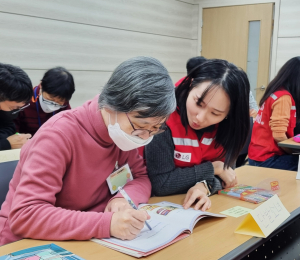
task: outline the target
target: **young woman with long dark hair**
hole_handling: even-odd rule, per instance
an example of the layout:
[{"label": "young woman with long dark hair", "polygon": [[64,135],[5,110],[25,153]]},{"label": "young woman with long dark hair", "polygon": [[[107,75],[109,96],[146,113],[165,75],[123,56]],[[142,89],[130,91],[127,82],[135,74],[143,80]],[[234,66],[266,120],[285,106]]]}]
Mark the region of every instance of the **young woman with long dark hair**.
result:
[{"label": "young woman with long dark hair", "polygon": [[148,173],[152,186],[152,191],[155,195],[162,196],[174,194],[187,193],[183,206],[187,209],[198,199],[195,209],[207,210],[211,203],[207,195],[214,193],[222,188],[234,186],[237,182],[235,173],[232,168],[247,138],[250,123],[249,110],[249,82],[245,72],[225,60],[214,59],[206,61],[192,70],[175,90],[177,105],[176,111],[172,113],[167,122],[167,129],[162,135],[156,136],[150,144],[145,147],[145,154]]},{"label": "young woman with long dark hair", "polygon": [[300,111],[300,56],[291,59],[285,63],[276,76],[269,84],[260,102],[260,108],[253,127],[251,142],[249,148],[249,164],[256,166],[281,169],[290,170],[297,170],[298,164],[298,156],[290,154],[291,151],[279,147],[278,143],[294,136],[294,129],[296,125],[296,121],[300,121],[300,113],[295,111]]}]

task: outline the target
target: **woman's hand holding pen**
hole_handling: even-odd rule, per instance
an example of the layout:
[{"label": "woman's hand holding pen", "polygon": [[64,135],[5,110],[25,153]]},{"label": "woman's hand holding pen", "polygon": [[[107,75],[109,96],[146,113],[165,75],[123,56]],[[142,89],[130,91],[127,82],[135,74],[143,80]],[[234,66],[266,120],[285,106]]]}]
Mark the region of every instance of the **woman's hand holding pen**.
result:
[{"label": "woman's hand holding pen", "polygon": [[205,211],[211,207],[211,202],[207,195],[208,193],[207,189],[206,188],[203,183],[197,183],[196,185],[189,189],[184,200],[183,207],[186,209],[190,207],[197,199],[198,201],[194,207],[195,210],[199,210]]},{"label": "woman's hand holding pen", "polygon": [[226,169],[226,167],[224,170],[224,163],[220,161],[214,161],[216,162],[212,162],[212,164],[214,168],[214,174],[218,176],[222,179],[223,183],[222,184],[223,188],[229,188],[235,186],[237,183],[237,178],[235,173],[233,169],[230,167]]},{"label": "woman's hand holding pen", "polygon": [[148,211],[142,210],[136,210],[131,208],[121,211],[115,212],[112,216],[110,228],[110,235],[114,237],[119,238],[123,240],[130,240],[135,238],[140,232],[143,228],[146,220],[150,219],[150,217],[147,212]]},{"label": "woman's hand holding pen", "polygon": [[110,200],[106,207],[104,212],[116,212],[121,211],[127,209],[132,209],[132,208],[129,204],[127,200],[123,198],[112,198],[114,199]]}]

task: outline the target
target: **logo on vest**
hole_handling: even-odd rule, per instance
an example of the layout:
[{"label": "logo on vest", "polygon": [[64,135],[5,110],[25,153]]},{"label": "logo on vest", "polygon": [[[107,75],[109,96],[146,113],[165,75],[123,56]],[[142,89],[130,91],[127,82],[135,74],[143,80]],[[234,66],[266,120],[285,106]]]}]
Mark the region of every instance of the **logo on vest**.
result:
[{"label": "logo on vest", "polygon": [[264,122],[260,121],[262,120],[262,114],[257,114],[256,119],[255,117],[255,122],[257,122],[259,124],[264,125]]},{"label": "logo on vest", "polygon": [[191,162],[191,153],[183,153],[176,151],[174,151],[174,159],[185,162]]}]

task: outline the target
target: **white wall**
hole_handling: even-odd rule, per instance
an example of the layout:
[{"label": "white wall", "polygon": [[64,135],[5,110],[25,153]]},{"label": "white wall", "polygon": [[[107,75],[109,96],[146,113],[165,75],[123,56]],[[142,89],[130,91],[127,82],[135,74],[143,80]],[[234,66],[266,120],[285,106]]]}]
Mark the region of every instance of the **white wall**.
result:
[{"label": "white wall", "polygon": [[21,67],[28,73],[34,85],[37,85],[47,69],[57,66],[65,66],[75,77],[76,91],[71,101],[71,106],[76,107],[97,94],[108,79],[115,67],[128,58],[141,55],[156,57],[166,66],[173,80],[176,81],[186,74],[185,65],[188,58],[196,55],[197,43],[198,5],[193,4],[194,0],[100,0],[26,0],[2,0],[0,6],[0,62],[13,64]]},{"label": "white wall", "polygon": [[291,58],[296,56],[300,56],[300,0],[281,0],[280,9],[279,25],[278,40],[277,54],[276,67],[277,72],[285,62]]}]

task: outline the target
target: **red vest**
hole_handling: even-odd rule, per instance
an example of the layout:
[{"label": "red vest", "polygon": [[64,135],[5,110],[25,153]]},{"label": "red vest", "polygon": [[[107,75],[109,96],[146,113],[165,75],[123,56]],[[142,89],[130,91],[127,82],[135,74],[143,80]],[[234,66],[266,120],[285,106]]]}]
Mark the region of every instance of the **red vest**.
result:
[{"label": "red vest", "polygon": [[178,87],[186,77],[186,76],[180,79],[175,83],[175,87]]},{"label": "red vest", "polygon": [[251,141],[249,146],[248,155],[250,159],[257,161],[264,161],[275,155],[281,155],[285,153],[281,150],[274,139],[272,135],[272,131],[269,125],[270,118],[272,114],[272,106],[275,101],[279,98],[284,95],[288,95],[291,97],[292,105],[290,113],[290,118],[289,123],[286,134],[288,138],[294,137],[294,129],[296,125],[296,113],[295,102],[293,98],[289,92],[285,90],[281,90],[269,95],[271,96],[267,99],[259,110],[253,126]]},{"label": "red vest", "polygon": [[171,131],[174,145],[174,162],[177,167],[191,167],[209,161],[214,162],[219,156],[223,150],[222,145],[215,149],[215,137],[217,128],[212,132],[205,132],[199,141],[195,131],[188,125],[188,132],[186,135],[186,130],[181,121],[180,116],[177,111],[172,113],[167,122],[167,124]]}]

